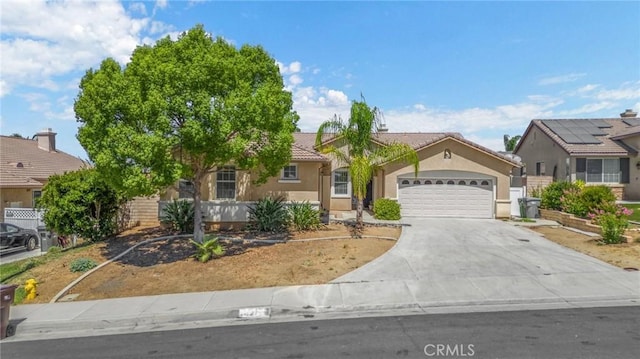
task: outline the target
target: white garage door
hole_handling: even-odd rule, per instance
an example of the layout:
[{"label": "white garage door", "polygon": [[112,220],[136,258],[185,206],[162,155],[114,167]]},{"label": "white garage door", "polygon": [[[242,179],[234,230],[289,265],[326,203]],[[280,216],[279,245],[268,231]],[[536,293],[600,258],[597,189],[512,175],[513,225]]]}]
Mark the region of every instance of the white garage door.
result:
[{"label": "white garage door", "polygon": [[416,179],[399,179],[399,200],[402,216],[415,217],[447,217],[470,218],[493,218],[493,181],[488,179],[425,178]]}]

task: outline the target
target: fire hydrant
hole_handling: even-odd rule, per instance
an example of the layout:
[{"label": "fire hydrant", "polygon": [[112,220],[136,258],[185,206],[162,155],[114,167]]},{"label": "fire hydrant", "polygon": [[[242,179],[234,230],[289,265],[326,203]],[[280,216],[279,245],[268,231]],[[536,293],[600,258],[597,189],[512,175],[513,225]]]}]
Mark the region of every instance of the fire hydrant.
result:
[{"label": "fire hydrant", "polygon": [[25,283],[24,290],[25,288],[26,295],[26,299],[31,300],[36,298],[37,293],[36,292],[38,282],[34,279],[28,279]]}]

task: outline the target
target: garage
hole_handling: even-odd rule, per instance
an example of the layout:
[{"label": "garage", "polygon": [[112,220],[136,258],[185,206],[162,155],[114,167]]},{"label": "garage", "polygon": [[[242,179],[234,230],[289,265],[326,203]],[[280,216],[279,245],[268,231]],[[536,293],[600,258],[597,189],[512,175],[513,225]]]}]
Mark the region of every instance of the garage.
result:
[{"label": "garage", "polygon": [[398,178],[398,199],[401,206],[401,215],[409,217],[446,217],[469,218],[493,218],[494,188],[493,180],[480,175],[475,177],[465,176],[465,178],[445,177],[426,177]]}]

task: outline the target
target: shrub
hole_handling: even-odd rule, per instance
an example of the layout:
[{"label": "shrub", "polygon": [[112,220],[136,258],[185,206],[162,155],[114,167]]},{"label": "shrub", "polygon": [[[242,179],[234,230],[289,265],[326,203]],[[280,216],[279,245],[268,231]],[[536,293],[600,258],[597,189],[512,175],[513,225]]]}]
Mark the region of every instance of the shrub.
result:
[{"label": "shrub", "polygon": [[600,209],[595,210],[588,215],[594,223],[602,227],[603,242],[606,244],[614,244],[621,243],[624,239],[622,236],[629,225],[628,218],[634,211],[611,202],[607,203],[603,202]]},{"label": "shrub", "polygon": [[289,222],[289,212],[286,208],[284,202],[284,198],[280,197],[274,198],[266,197],[261,199],[253,206],[248,209],[251,225],[253,229],[264,232],[276,232],[285,230]]},{"label": "shrub", "polygon": [[589,211],[589,207],[586,206],[583,199],[581,190],[575,186],[564,191],[560,199],[561,207],[561,211],[573,214],[579,217],[585,217]]},{"label": "shrub", "polygon": [[219,257],[225,254],[225,249],[219,242],[217,237],[209,236],[205,236],[203,243],[199,243],[193,240],[190,241],[196,248],[196,252],[194,255],[195,258],[201,262],[204,263],[208,261],[213,258]]},{"label": "shrub", "polygon": [[610,205],[614,205],[616,199],[610,187],[602,185],[596,186],[589,186],[585,187],[582,191],[581,197],[584,205],[587,209],[592,211],[600,209],[604,206]]},{"label": "shrub", "polygon": [[303,202],[293,202],[289,208],[291,219],[291,223],[295,230],[301,231],[310,230],[314,230],[319,228],[321,224],[319,211],[314,208],[307,200]]},{"label": "shrub", "polygon": [[97,264],[94,260],[87,258],[78,258],[71,263],[70,268],[71,272],[85,272],[97,266]]},{"label": "shrub", "polygon": [[556,210],[562,210],[561,198],[566,190],[572,189],[579,189],[579,184],[575,184],[570,182],[564,182],[554,182],[550,184],[542,190],[541,202],[540,206],[545,209]]},{"label": "shrub", "polygon": [[164,209],[164,214],[161,220],[162,223],[167,224],[173,229],[181,233],[193,233],[194,215],[194,207],[192,202],[184,200],[174,200],[172,202],[168,203]]},{"label": "shrub", "polygon": [[389,199],[383,198],[375,200],[373,208],[375,218],[382,220],[398,220],[401,218],[400,211],[400,204],[396,201]]}]

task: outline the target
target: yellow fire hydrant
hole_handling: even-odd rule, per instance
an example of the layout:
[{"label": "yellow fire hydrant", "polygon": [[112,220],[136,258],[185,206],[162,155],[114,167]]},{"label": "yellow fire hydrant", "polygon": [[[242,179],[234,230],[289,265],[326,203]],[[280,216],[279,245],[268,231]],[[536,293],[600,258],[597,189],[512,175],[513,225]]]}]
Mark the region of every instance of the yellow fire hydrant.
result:
[{"label": "yellow fire hydrant", "polygon": [[30,300],[35,299],[37,294],[36,290],[37,288],[37,284],[38,284],[36,280],[32,278],[33,279],[29,279],[25,282],[25,286],[24,286],[26,294],[26,299]]}]

